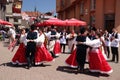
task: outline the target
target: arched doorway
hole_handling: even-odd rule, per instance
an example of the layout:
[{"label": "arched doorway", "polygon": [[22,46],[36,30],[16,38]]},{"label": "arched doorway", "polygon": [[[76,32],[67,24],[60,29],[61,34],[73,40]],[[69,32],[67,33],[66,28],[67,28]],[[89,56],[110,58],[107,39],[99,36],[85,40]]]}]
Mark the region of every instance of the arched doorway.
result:
[{"label": "arched doorway", "polygon": [[105,24],[104,22],[104,28],[110,32],[111,34],[113,27],[114,29],[115,21],[115,15],[113,14],[105,14],[105,19],[104,20]]}]

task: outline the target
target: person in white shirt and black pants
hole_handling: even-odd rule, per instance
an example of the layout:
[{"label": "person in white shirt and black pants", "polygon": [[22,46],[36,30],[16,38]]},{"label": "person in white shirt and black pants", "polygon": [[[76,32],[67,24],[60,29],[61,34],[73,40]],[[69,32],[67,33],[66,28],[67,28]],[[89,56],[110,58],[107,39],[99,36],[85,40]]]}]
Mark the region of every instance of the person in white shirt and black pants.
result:
[{"label": "person in white shirt and black pants", "polygon": [[104,36],[105,41],[106,51],[105,51],[107,55],[107,58],[110,58],[110,47],[111,43],[110,39],[111,35],[106,29],[105,32],[103,36]]},{"label": "person in white shirt and black pants", "polygon": [[[116,62],[117,63],[119,62],[119,50],[118,52],[119,48],[120,35],[116,30],[114,27],[112,31],[114,32],[111,34],[111,47],[112,57],[112,61]],[[116,61],[115,60],[116,58]]]},{"label": "person in white shirt and black pants", "polygon": [[63,46],[63,51],[61,52],[65,53],[65,47],[67,43],[66,37],[67,35],[66,29],[64,29],[60,34],[60,40],[61,50]]}]

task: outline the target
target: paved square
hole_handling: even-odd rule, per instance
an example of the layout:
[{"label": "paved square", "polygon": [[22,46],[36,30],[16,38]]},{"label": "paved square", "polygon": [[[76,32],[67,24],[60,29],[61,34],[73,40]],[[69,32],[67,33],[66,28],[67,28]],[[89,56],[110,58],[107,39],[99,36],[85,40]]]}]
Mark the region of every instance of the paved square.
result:
[{"label": "paved square", "polygon": [[[15,48],[14,52],[10,52],[7,48],[5,44],[2,42],[0,42],[0,80],[120,80],[120,63],[116,63],[110,62],[109,63],[113,69],[113,74],[112,72],[109,76],[107,75],[100,75],[96,73],[91,73],[93,74],[89,73],[81,74],[76,74],[76,69],[74,69],[68,68],[66,64],[65,63],[66,58],[70,55],[68,54],[62,54],[58,56],[60,57],[55,58],[55,61],[53,62],[47,63],[46,62],[44,67],[40,66],[35,66],[29,69],[29,70],[24,68],[26,67],[23,66],[19,67],[15,67],[10,64],[11,60],[15,53],[18,47]],[[85,67],[88,68],[88,64],[87,63]]]}]

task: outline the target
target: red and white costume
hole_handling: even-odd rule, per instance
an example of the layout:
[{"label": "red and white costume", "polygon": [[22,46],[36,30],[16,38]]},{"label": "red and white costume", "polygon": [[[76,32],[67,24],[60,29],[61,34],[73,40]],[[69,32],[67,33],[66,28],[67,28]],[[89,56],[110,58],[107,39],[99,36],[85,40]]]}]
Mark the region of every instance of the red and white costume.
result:
[{"label": "red and white costume", "polygon": [[75,47],[74,46],[76,42],[76,38],[77,34],[75,33],[71,33],[66,36],[67,40],[68,38],[68,52],[70,52],[71,53],[73,49],[74,51]]},{"label": "red and white costume", "polygon": [[[105,59],[106,60],[107,60],[107,56],[104,48],[102,44],[101,50],[103,55]],[[101,38],[104,42],[105,44],[105,40],[103,36]],[[105,45],[104,44],[104,46],[105,46]]]},{"label": "red and white costume", "polygon": [[74,50],[73,51],[70,55],[65,61],[65,63],[69,66],[73,68],[77,68],[78,66],[76,59],[76,49]]},{"label": "red and white costume", "polygon": [[38,37],[37,41],[37,45],[35,57],[35,65],[37,65],[41,64],[45,62],[48,62],[53,61],[53,58],[47,49],[45,48],[44,43],[45,38],[44,34],[42,34]]},{"label": "red and white costume", "polygon": [[61,41],[57,40],[56,39],[53,51],[56,57],[57,56],[62,53],[61,52],[60,42]]},{"label": "red and white costume", "polygon": [[85,44],[91,46],[92,48],[89,52],[89,67],[91,72],[95,72],[106,73],[107,74],[112,72],[113,70],[112,69],[104,57],[101,50],[99,49],[101,45],[101,43],[100,39],[96,39],[94,40],[85,42]]},{"label": "red and white costume", "polygon": [[12,59],[12,63],[14,64],[23,65],[21,64],[26,64],[27,62],[26,63],[25,52],[25,45],[27,44],[26,39],[26,34],[24,35],[22,34],[20,38],[20,43],[19,47],[16,52],[13,58]]},{"label": "red and white costume", "polygon": [[[76,46],[74,50],[73,50],[65,61],[66,64],[72,68],[77,68],[78,66],[76,59]],[[87,37],[86,41],[90,41],[91,40]],[[88,55],[86,56],[87,58],[86,59],[88,59]],[[76,45],[76,42],[73,43]],[[87,61],[88,61],[89,60],[87,60]]]}]

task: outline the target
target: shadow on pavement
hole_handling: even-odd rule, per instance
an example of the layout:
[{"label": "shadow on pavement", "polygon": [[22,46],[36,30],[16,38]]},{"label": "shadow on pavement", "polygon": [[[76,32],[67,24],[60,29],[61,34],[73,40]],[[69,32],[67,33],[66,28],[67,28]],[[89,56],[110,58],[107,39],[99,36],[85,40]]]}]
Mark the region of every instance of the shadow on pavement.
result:
[{"label": "shadow on pavement", "polygon": [[25,68],[26,65],[21,65],[13,64],[10,62],[6,62],[8,63],[4,63],[0,64],[0,66],[5,66],[17,68]]},{"label": "shadow on pavement", "polygon": [[83,73],[77,71],[77,68],[73,68],[66,66],[57,66],[59,67],[55,70],[60,71],[70,73],[79,74],[83,74],[91,76],[98,77],[102,76],[105,77],[109,77],[109,75],[107,74],[102,74],[98,72],[90,72],[88,68],[83,71],[85,72],[81,72]]},{"label": "shadow on pavement", "polygon": [[[26,69],[27,64],[20,65],[16,64],[12,64],[11,62],[6,62],[8,63],[4,63],[0,64],[0,66],[5,66],[17,68],[25,68]],[[41,67],[52,66],[48,64],[44,64],[42,65],[32,65],[32,67]]]},{"label": "shadow on pavement", "polygon": [[49,64],[42,64],[38,65],[34,65],[33,67],[41,67],[52,66]]},{"label": "shadow on pavement", "polygon": [[76,68],[72,68],[67,66],[57,66],[59,67],[55,70],[60,71],[70,73],[76,73],[77,69],[76,71]]}]

